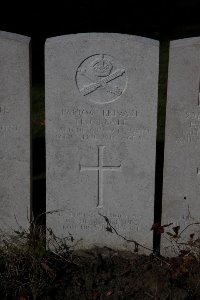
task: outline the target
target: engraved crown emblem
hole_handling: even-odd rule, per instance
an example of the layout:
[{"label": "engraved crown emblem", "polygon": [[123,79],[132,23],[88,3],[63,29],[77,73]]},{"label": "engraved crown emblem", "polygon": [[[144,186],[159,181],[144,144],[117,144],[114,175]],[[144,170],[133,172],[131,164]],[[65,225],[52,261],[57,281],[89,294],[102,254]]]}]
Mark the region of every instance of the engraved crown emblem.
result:
[{"label": "engraved crown emblem", "polygon": [[107,103],[114,101],[120,97],[124,92],[127,86],[127,78],[126,71],[123,67],[119,61],[110,55],[104,54],[95,54],[90,56],[83,60],[81,64],[78,67],[76,73],[76,81],[77,87],[82,95],[87,97],[91,102],[102,104]]},{"label": "engraved crown emblem", "polygon": [[92,69],[94,74],[99,77],[104,77],[109,75],[110,74],[113,67],[110,61],[109,61],[102,56],[101,58],[94,61],[91,66]]}]

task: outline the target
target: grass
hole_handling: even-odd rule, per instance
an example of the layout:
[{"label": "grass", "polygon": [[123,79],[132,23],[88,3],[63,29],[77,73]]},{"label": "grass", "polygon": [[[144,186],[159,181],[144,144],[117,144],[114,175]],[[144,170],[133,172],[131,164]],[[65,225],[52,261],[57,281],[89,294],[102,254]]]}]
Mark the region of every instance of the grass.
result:
[{"label": "grass", "polygon": [[99,300],[132,299],[143,300],[152,299],[156,300],[183,299],[200,299],[200,281],[199,277],[200,269],[200,258],[188,253],[180,255],[174,258],[165,258],[161,256],[153,254],[147,256],[136,253],[115,251],[107,247],[81,251],[74,250],[68,246],[67,242],[60,239],[54,235],[52,231],[48,229],[48,239],[52,239],[56,247],[52,250],[45,246],[44,239],[45,238],[44,227],[35,224],[30,231],[17,231],[15,238],[4,238],[0,248],[0,290],[1,300],[5,300],[10,299],[15,300],[50,300],[54,299],[59,300],[63,299]]}]

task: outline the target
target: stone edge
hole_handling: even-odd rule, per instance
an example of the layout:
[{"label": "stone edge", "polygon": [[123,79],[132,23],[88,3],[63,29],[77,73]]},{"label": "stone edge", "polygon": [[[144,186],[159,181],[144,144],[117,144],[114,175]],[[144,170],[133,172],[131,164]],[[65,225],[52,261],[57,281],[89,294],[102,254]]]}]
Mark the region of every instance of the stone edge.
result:
[{"label": "stone edge", "polygon": [[11,40],[15,40],[15,41],[29,44],[29,43],[31,39],[30,37],[14,33],[4,31],[0,31],[0,38]]},{"label": "stone edge", "polygon": [[182,39],[174,40],[170,42],[170,47],[173,48],[185,46],[185,47],[187,46],[191,46],[197,44],[199,44],[200,46],[200,37],[193,37],[191,38],[186,38]]},{"label": "stone edge", "polygon": [[78,33],[74,34],[64,35],[53,37],[47,38],[45,42],[45,46],[49,46],[47,45],[53,43],[58,43],[63,41],[64,40],[68,39],[72,41],[73,40],[77,40],[77,38],[87,39],[102,38],[116,39],[120,40],[136,42],[142,43],[150,45],[159,47],[159,43],[160,44],[158,40],[148,38],[140,36],[132,35],[117,33],[109,33],[97,32],[94,32],[90,33]]}]

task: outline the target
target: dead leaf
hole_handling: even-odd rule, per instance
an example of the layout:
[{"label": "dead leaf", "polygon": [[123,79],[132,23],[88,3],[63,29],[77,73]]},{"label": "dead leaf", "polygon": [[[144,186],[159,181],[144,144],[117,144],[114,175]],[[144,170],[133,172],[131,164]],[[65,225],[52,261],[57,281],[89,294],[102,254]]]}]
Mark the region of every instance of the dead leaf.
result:
[{"label": "dead leaf", "polygon": [[174,236],[175,235],[170,232],[166,232],[169,236],[174,237]]},{"label": "dead leaf", "polygon": [[106,294],[107,298],[108,297],[113,294],[113,291],[108,291]]},{"label": "dead leaf", "polygon": [[156,223],[155,223],[152,225],[151,230],[153,230],[155,233],[160,234],[164,233],[164,228],[167,227],[168,227],[174,223],[164,224],[166,225],[162,225],[160,224],[162,223],[158,222]]},{"label": "dead leaf", "polygon": [[177,226],[172,228],[176,235],[177,236],[179,232],[180,228],[180,226]]},{"label": "dead leaf", "polygon": [[49,277],[50,277],[53,278],[51,277],[56,277],[56,271],[49,267],[46,262],[42,262],[41,265],[46,272],[48,273]]},{"label": "dead leaf", "polygon": [[184,256],[189,254],[190,252],[190,250],[180,250],[180,256],[184,257]]},{"label": "dead leaf", "polygon": [[193,239],[194,237],[194,233],[192,234],[190,234],[190,239]]},{"label": "dead leaf", "polygon": [[112,228],[108,226],[106,228],[107,231],[112,233]]},{"label": "dead leaf", "polygon": [[98,296],[98,292],[94,291],[91,291],[89,295],[89,299],[92,300],[96,300]]}]

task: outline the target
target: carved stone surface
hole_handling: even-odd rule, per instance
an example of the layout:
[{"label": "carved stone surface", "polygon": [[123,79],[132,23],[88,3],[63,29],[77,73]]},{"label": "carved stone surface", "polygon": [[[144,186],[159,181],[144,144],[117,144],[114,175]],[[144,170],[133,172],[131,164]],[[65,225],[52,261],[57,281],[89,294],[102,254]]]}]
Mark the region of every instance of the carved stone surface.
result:
[{"label": "carved stone surface", "polygon": [[[200,191],[200,178],[199,174],[200,160],[200,105],[199,101],[200,71],[200,38],[188,38],[171,42],[170,49],[169,65],[168,90],[166,120],[165,152],[164,171],[163,194],[162,221],[163,224],[173,223],[172,227],[180,226],[180,232],[190,224],[200,221],[200,203],[199,199]],[[177,243],[173,244],[163,236],[162,243],[162,255],[177,255]],[[194,239],[198,238],[199,226],[190,226],[183,232],[181,242],[187,242],[190,238],[190,233],[195,233]]]},{"label": "carved stone surface", "polygon": [[77,70],[76,77],[77,86],[83,96],[85,96],[91,101],[95,103],[108,103],[114,101],[120,97],[126,89],[127,83],[127,78],[125,69],[121,65],[116,59],[109,55],[101,54],[93,55],[84,60],[78,68]]},{"label": "carved stone surface", "polygon": [[117,232],[125,238],[135,240],[147,247],[152,247],[152,233],[150,229],[153,223],[154,199],[154,182],[156,139],[158,71],[159,47],[158,42],[146,38],[117,34],[88,33],[49,38],[46,43],[46,151],[47,163],[47,211],[58,211],[47,215],[47,226],[52,228],[55,234],[60,237],[68,237],[72,235],[77,248],[86,248],[96,246],[107,246],[119,249],[134,249],[134,243],[129,243],[115,233],[111,232],[106,220],[110,222]]},{"label": "carved stone surface", "polygon": [[13,234],[13,230],[19,230],[19,226],[25,229],[29,226],[28,217],[30,221],[30,130],[30,93],[29,46],[30,38],[15,34],[4,32],[0,32],[0,228],[5,233]]}]

